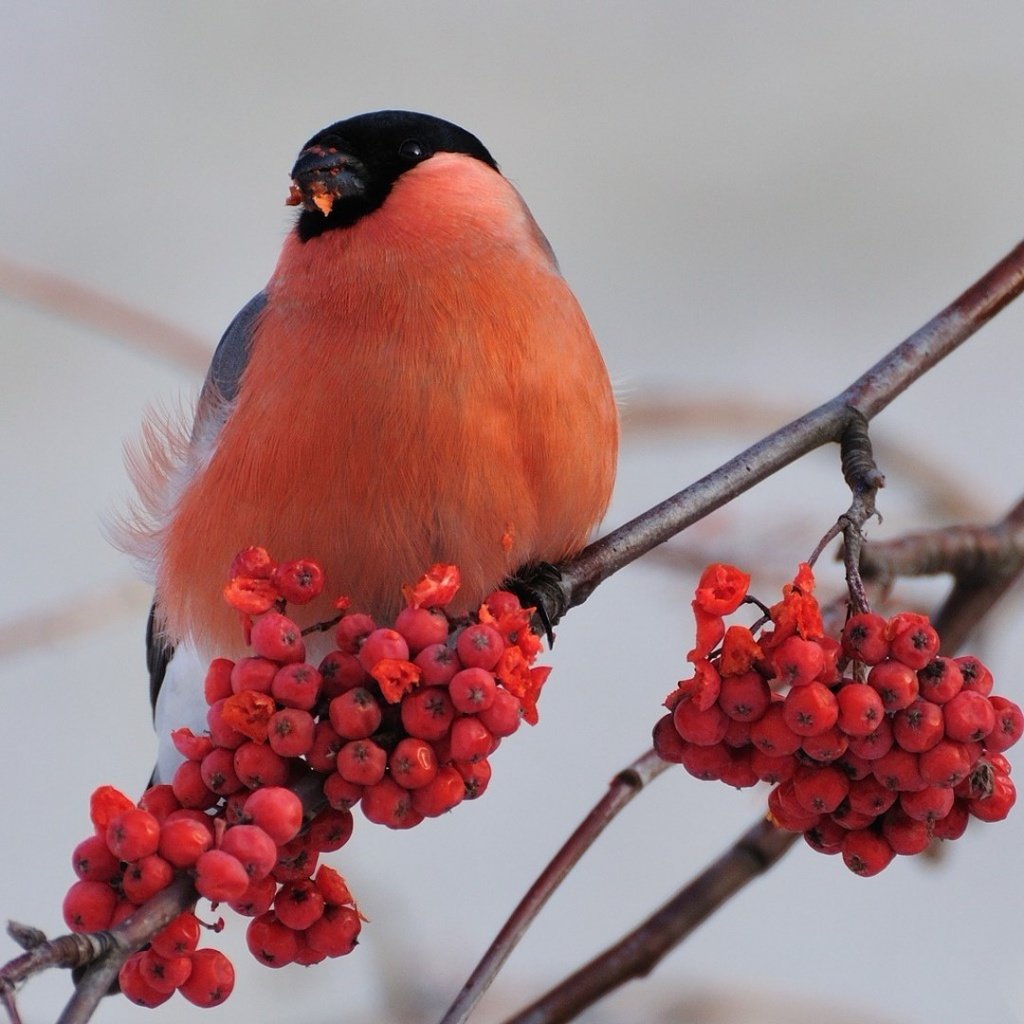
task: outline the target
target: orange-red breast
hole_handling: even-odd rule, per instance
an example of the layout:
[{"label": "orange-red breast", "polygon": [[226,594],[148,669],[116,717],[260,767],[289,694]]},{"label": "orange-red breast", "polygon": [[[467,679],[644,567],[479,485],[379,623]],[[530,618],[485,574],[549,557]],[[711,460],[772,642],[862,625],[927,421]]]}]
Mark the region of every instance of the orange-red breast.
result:
[{"label": "orange-red breast", "polygon": [[[355,607],[386,621],[400,607],[400,587],[437,561],[456,563],[462,571],[461,608],[471,607],[519,566],[536,560],[557,561],[581,549],[605,511],[613,485],[618,435],[616,411],[605,366],[580,307],[561,275],[550,247],[522,200],[477,138],[453,124],[425,114],[385,110],[340,121],[308,141],[293,168],[290,203],[302,207],[268,284],[237,316],[221,340],[202,391],[191,432],[178,437],[151,427],[132,465],[143,514],[127,528],[126,547],[150,562],[156,590],[150,634],[150,663],[161,736],[179,724],[203,728],[202,663],[214,655],[239,653],[239,618],[221,599],[228,566],[237,550],[258,543],[280,558],[312,557],[322,562],[330,595],[347,594]],[[303,623],[330,616],[326,597],[296,611]],[[162,737],[161,775],[176,757]]]}]

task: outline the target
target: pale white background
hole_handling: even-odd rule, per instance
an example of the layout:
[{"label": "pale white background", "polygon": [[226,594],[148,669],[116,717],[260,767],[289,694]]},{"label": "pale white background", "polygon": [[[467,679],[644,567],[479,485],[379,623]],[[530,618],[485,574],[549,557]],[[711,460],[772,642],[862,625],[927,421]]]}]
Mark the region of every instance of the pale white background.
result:
[{"label": "pale white background", "polygon": [[[627,405],[642,410],[648,397],[718,402],[695,429],[627,432],[611,526],[695,478],[774,425],[833,394],[1016,243],[1024,226],[1024,12],[1017,3],[373,3],[7,2],[0,11],[0,253],[78,279],[215,341],[233,314],[266,280],[293,215],[283,206],[288,170],[301,142],[327,123],[360,111],[396,105],[441,114],[478,133],[525,195],[587,311]],[[128,345],[0,296],[0,451],[2,566],[0,913],[58,932],[70,850],[87,831],[87,794],[104,781],[138,792],[152,758],[143,656],[145,589],[125,589],[132,567],[102,539],[101,522],[127,494],[119,453],[148,403],[189,401],[197,376]],[[668,572],[663,561],[634,567],[604,587],[561,627],[540,725],[503,746],[487,798],[405,835],[358,824],[351,846],[335,857],[373,920],[356,955],[316,970],[263,971],[238,949],[239,988],[216,1020],[426,1021],[457,987],[522,891],[618,768],[644,749],[661,699],[683,672],[690,575]],[[758,1020],[839,1019],[842,1010],[865,1022],[1021,1021],[1020,864],[1024,817],[975,829],[937,867],[901,861],[872,881],[802,847],[728,906],[654,974],[592,1020],[649,1021],[670,1005],[673,1021]],[[676,771],[665,776],[613,827],[536,924],[480,1020],[495,1021],[585,960],[658,904],[758,816],[761,796],[698,783]],[[1019,494],[1023,309],[1012,308],[878,420],[878,439],[890,456],[879,538],[946,521],[955,505],[992,518]],[[845,504],[834,457],[817,455],[689,533],[674,551],[681,564],[732,557],[758,568],[754,589],[768,599]],[[1003,691],[1021,700],[1017,612],[1010,606],[983,644]],[[70,988],[57,975],[32,984],[22,997],[26,1021],[52,1020]],[[110,999],[99,1020],[198,1021],[199,1012],[177,999],[152,1014]],[[919,487],[923,462],[945,481],[936,491]],[[81,630],[68,602],[93,621]]]}]

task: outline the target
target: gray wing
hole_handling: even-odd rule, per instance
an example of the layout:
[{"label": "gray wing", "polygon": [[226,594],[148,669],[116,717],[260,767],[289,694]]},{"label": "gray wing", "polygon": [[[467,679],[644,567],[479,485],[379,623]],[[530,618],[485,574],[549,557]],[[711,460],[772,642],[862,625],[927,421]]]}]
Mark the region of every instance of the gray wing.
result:
[{"label": "gray wing", "polygon": [[[191,435],[194,442],[197,437],[219,430],[228,409],[237,396],[240,380],[247,364],[250,346],[256,323],[267,302],[266,292],[260,292],[242,308],[225,331],[215,351],[201,391]],[[167,667],[174,653],[174,646],[156,631],[155,603],[151,608],[146,628],[147,664],[150,680],[150,701],[154,712],[158,695],[166,674]]]}]

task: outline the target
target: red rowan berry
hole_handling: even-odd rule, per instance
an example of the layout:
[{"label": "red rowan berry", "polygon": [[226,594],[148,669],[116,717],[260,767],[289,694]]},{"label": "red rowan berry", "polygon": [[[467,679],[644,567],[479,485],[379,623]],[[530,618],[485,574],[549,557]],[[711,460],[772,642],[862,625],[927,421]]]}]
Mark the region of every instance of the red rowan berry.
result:
[{"label": "red rowan berry", "polygon": [[410,653],[414,655],[433,645],[444,643],[448,635],[448,621],[444,613],[437,609],[406,607],[397,615],[394,626],[395,630],[402,635],[408,645]]},{"label": "red rowan berry", "polygon": [[94,790],[90,797],[90,818],[98,834],[105,835],[108,825],[113,818],[137,806],[131,799],[112,786],[101,786]]},{"label": "red rowan berry", "polygon": [[284,758],[296,758],[308,753],[313,744],[315,723],[311,714],[307,711],[292,707],[286,707],[272,715],[268,723],[268,744],[273,751]]},{"label": "red rowan berry", "polygon": [[868,665],[875,665],[884,661],[889,652],[889,642],[886,636],[886,621],[879,615],[870,612],[855,614],[848,619],[842,632],[842,650],[848,657]]},{"label": "red rowan berry", "polygon": [[247,890],[249,883],[249,877],[242,863],[231,854],[221,850],[210,850],[200,855],[195,864],[195,887],[200,894],[213,902],[228,902],[239,899]]},{"label": "red rowan berry", "polygon": [[962,656],[954,659],[960,669],[963,682],[963,686],[965,690],[976,692],[984,696],[990,695],[993,687],[993,679],[992,674],[980,660],[973,656]]},{"label": "red rowan berry", "polygon": [[318,721],[315,726],[312,746],[306,755],[306,762],[309,767],[318,772],[329,773],[335,770],[337,754],[346,741],[337,733],[328,721]]},{"label": "red rowan berry", "polygon": [[824,684],[809,681],[790,690],[783,704],[783,719],[792,731],[801,737],[812,736],[826,731],[836,724],[839,713],[839,706],[836,697]]},{"label": "red rowan berry", "polygon": [[277,663],[265,657],[245,657],[236,662],[231,672],[230,678],[232,693],[236,694],[247,691],[269,694],[276,674],[279,670]]},{"label": "red rowan berry", "polygon": [[875,816],[885,813],[897,801],[898,793],[883,786],[874,776],[868,775],[863,778],[851,781],[849,785],[848,799],[851,811],[861,814]]},{"label": "red rowan berry", "polygon": [[797,764],[796,760],[792,755],[782,756],[771,756],[755,746],[751,749],[750,759],[751,769],[760,781],[775,784],[788,781],[793,777]]},{"label": "red rowan berry", "polygon": [[131,955],[121,966],[118,976],[118,983],[121,991],[129,1000],[138,1005],[150,1008],[155,1008],[168,1000],[174,991],[160,992],[154,989],[141,971],[141,961],[144,954],[140,952]]},{"label": "red rowan berry", "polygon": [[232,560],[228,574],[229,578],[242,577],[248,577],[256,579],[272,579],[276,564],[264,547],[250,546],[238,552]]},{"label": "red rowan berry", "polygon": [[1014,784],[1008,776],[997,774],[993,780],[993,788],[990,796],[970,799],[967,806],[971,814],[982,821],[991,822],[1003,820],[1012,808],[1016,799],[1016,792]]},{"label": "red rowan berry", "polygon": [[302,559],[279,564],[273,573],[272,580],[282,598],[287,602],[300,605],[307,604],[322,593],[324,586],[324,574],[318,563],[309,559]]},{"label": "red rowan berry", "polygon": [[184,761],[176,769],[171,783],[174,795],[183,808],[202,810],[214,806],[217,801],[217,795],[208,789],[202,777],[201,764],[190,761]]},{"label": "red rowan berry", "polygon": [[421,683],[426,686],[446,685],[462,667],[456,652],[444,643],[434,643],[425,647],[414,656],[413,663],[422,670]]},{"label": "red rowan berry", "polygon": [[350,812],[328,808],[319,812],[309,825],[308,839],[311,846],[320,853],[333,852],[341,848],[348,842],[353,830],[353,818]]},{"label": "red rowan berry", "polygon": [[920,696],[940,705],[946,703],[962,689],[963,681],[959,667],[954,660],[938,656],[928,663],[918,674]]},{"label": "red rowan berry", "polygon": [[875,815],[855,810],[850,804],[848,800],[844,800],[830,816],[831,820],[847,831],[855,831],[868,828],[875,822]]},{"label": "red rowan berry", "polygon": [[244,916],[257,917],[265,913],[271,908],[278,887],[277,882],[270,874],[265,877],[251,880],[249,886],[239,899],[230,902],[229,906],[237,913]]},{"label": "red rowan berry", "polygon": [[207,705],[212,704],[231,695],[234,691],[231,682],[231,678],[234,662],[225,658],[215,658],[210,662],[204,681],[204,695]]},{"label": "red rowan berry", "polygon": [[256,825],[239,824],[231,827],[226,830],[220,843],[219,849],[232,855],[242,864],[250,881],[266,877],[277,863],[278,852],[276,843],[264,829]]},{"label": "red rowan berry", "polygon": [[106,843],[111,852],[122,861],[133,861],[155,853],[159,844],[160,825],[154,816],[141,809],[133,808],[122,813],[111,819],[106,829]]},{"label": "red rowan berry", "polygon": [[139,802],[139,807],[149,812],[162,824],[168,815],[181,807],[180,803],[174,795],[173,790],[170,784],[159,784],[148,787]]},{"label": "red rowan berry", "polygon": [[358,687],[347,691],[330,701],[329,714],[332,727],[341,737],[352,740],[368,738],[376,732],[381,723],[383,712],[380,704],[369,690],[363,687]]},{"label": "red rowan berry", "polygon": [[[383,778],[380,782],[365,788],[360,805],[364,814],[369,821],[396,829],[402,829],[415,826],[422,819],[422,812],[413,809],[411,793],[390,778]],[[454,772],[458,779],[460,791],[464,789],[460,775]]]},{"label": "red rowan berry", "polygon": [[879,726],[885,715],[885,709],[881,698],[877,691],[867,684],[848,681],[835,695],[839,706],[838,728],[849,736],[867,736],[874,732]]},{"label": "red rowan berry", "polygon": [[297,932],[304,931],[323,915],[325,907],[325,900],[312,880],[307,878],[287,883],[282,886],[274,900],[274,912],[281,924]]},{"label": "red rowan berry", "polygon": [[825,655],[818,643],[792,635],[782,642],[771,654],[770,661],[778,679],[784,685],[799,687],[818,679],[825,666]]},{"label": "red rowan berry", "polygon": [[452,760],[463,762],[475,762],[490,755],[495,748],[495,739],[479,719],[471,714],[456,718],[452,724],[449,740]]},{"label": "red rowan berry", "polygon": [[383,627],[375,630],[365,637],[357,655],[361,665],[367,672],[371,672],[378,662],[385,659],[403,661],[407,661],[409,657],[409,647],[403,636],[394,629]]},{"label": "red rowan berry", "polygon": [[293,791],[280,787],[269,787],[253,791],[245,802],[245,812],[253,823],[265,831],[278,846],[287,843],[297,835],[302,825],[303,811],[301,800]]},{"label": "red rowan berry", "polygon": [[729,760],[721,772],[720,781],[727,785],[737,789],[749,788],[757,784],[759,780],[752,767],[749,748],[730,751]]},{"label": "red rowan berry", "polygon": [[304,661],[283,666],[275,674],[272,681],[270,691],[277,702],[285,707],[308,711],[314,708],[319,698],[322,687],[322,677],[319,671]]},{"label": "red rowan berry", "polygon": [[967,750],[963,743],[948,739],[943,739],[930,749],[919,755],[919,769],[922,779],[931,786],[955,786],[969,774],[971,763]]},{"label": "red rowan berry", "polygon": [[430,782],[437,773],[438,765],[434,750],[430,744],[425,741],[410,737],[400,741],[391,753],[389,760],[389,767],[392,778],[406,789],[415,789]]},{"label": "red rowan berry", "polygon": [[511,735],[519,728],[522,718],[522,703],[519,698],[503,687],[498,687],[495,694],[494,700],[489,707],[479,712],[478,717],[481,721],[496,738],[501,738]]},{"label": "red rowan berry", "polygon": [[845,798],[849,790],[849,780],[840,769],[829,766],[819,766],[807,767],[801,766],[796,769],[792,782],[794,796],[802,808],[810,813],[827,814],[833,812]]},{"label": "red rowan berry", "polygon": [[82,880],[72,883],[65,896],[62,907],[65,923],[72,932],[91,932],[103,930],[109,927],[118,898],[114,889],[105,882]]},{"label": "red rowan berry", "polygon": [[323,915],[306,930],[306,941],[310,947],[324,953],[330,957],[339,957],[351,952],[357,943],[358,936],[362,925],[358,911],[354,907],[329,905],[325,907]]},{"label": "red rowan berry", "polygon": [[151,950],[166,958],[180,957],[192,953],[198,945],[200,934],[200,923],[192,911],[183,911],[151,939]]},{"label": "red rowan berry", "polygon": [[195,951],[192,955],[192,970],[190,976],[180,989],[181,994],[190,1002],[197,1006],[206,1008],[219,1005],[225,1001],[233,990],[235,978],[234,969],[229,959],[217,949],[208,948]]},{"label": "red rowan berry", "polygon": [[743,721],[729,718],[727,730],[722,742],[727,746],[736,750],[750,748],[750,723]]},{"label": "red rowan berry", "polygon": [[491,769],[489,761],[485,758],[472,763],[461,762],[454,765],[463,779],[465,787],[465,799],[475,799],[481,796],[488,787],[491,776]]},{"label": "red rowan berry", "polygon": [[318,670],[322,680],[322,694],[330,699],[356,687],[364,685],[369,677],[354,654],[336,650],[327,654],[320,663]]},{"label": "red rowan berry", "polygon": [[840,681],[841,675],[838,668],[839,661],[843,654],[842,647],[839,641],[831,637],[823,636],[815,641],[822,650],[824,657],[824,666],[817,680],[830,686]]},{"label": "red rowan berry", "polygon": [[873,775],[873,761],[864,758],[853,751],[852,747],[848,747],[847,751],[836,763],[852,782]]},{"label": "red rowan berry", "polygon": [[1016,703],[1004,697],[993,695],[989,699],[996,716],[995,726],[985,739],[985,747],[990,752],[1001,753],[1017,742],[1024,731],[1024,714]]},{"label": "red rowan berry", "polygon": [[174,876],[174,869],[168,861],[156,854],[151,854],[130,863],[127,867],[122,878],[121,887],[126,898],[138,905],[146,902],[171,883]]},{"label": "red rowan berry", "polygon": [[955,797],[952,788],[941,786],[930,786],[915,792],[902,792],[899,797],[900,807],[909,817],[929,824],[944,817],[952,809]]},{"label": "red rowan berry", "polygon": [[903,663],[913,669],[918,670],[927,665],[938,652],[940,641],[938,635],[925,616],[914,613],[904,612],[894,616],[888,621],[886,631],[890,639],[890,657]]},{"label": "red rowan berry", "polygon": [[963,800],[957,799],[949,813],[944,817],[935,821],[931,827],[933,837],[937,839],[954,840],[960,838],[966,830],[969,820],[969,813],[967,805]]},{"label": "red rowan berry", "polygon": [[449,683],[449,695],[456,710],[468,714],[476,713],[490,707],[494,701],[496,693],[495,679],[491,672],[482,668],[468,668],[456,673]]},{"label": "red rowan berry", "polygon": [[271,875],[280,883],[310,877],[318,865],[319,853],[313,848],[308,835],[300,835],[278,848],[278,859]]},{"label": "red rowan berry", "polygon": [[803,835],[805,840],[812,849],[827,855],[835,855],[841,853],[843,841],[848,831],[828,817],[822,817],[816,825],[804,831]]},{"label": "red rowan berry", "polygon": [[281,968],[294,961],[298,948],[298,940],[295,931],[279,921],[272,911],[251,920],[247,929],[246,940],[249,950],[260,963],[271,968]]},{"label": "red rowan berry", "polygon": [[795,797],[792,782],[785,782],[774,787],[769,794],[768,801],[769,811],[772,819],[778,827],[795,832],[803,832],[816,826],[821,819],[821,815],[806,810]]},{"label": "red rowan berry", "polygon": [[234,751],[233,766],[242,784],[250,789],[281,786],[287,782],[289,774],[289,766],[286,760],[272,749],[269,745],[250,741],[245,743]]},{"label": "red rowan berry", "polygon": [[456,650],[462,664],[467,668],[482,668],[490,671],[496,666],[506,646],[499,632],[491,626],[483,623],[479,623],[465,628],[457,635]]},{"label": "red rowan berry", "polygon": [[337,760],[337,770],[343,779],[359,786],[370,786],[380,781],[384,776],[387,764],[387,752],[381,747],[368,738],[347,742],[339,752]]},{"label": "red rowan berry", "polygon": [[79,879],[97,882],[108,882],[120,872],[120,861],[109,849],[104,838],[95,834],[85,839],[75,847],[72,856],[72,864],[74,872]]},{"label": "red rowan berry", "polygon": [[996,717],[995,710],[987,697],[976,690],[963,689],[942,707],[946,735],[951,739],[963,742],[974,742],[983,740],[995,727]]},{"label": "red rowan berry", "polygon": [[327,958],[327,954],[321,951],[313,949],[308,943],[305,932],[298,932],[296,935],[298,943],[298,948],[293,963],[303,966],[311,966],[322,962]]},{"label": "red rowan berry", "polygon": [[133,915],[140,907],[127,898],[121,898],[116,905],[111,918],[109,927],[113,928]]},{"label": "red rowan berry", "polygon": [[401,701],[401,718],[402,724],[408,734],[414,737],[430,741],[438,740],[447,735],[455,715],[455,711],[446,689],[441,687],[425,687],[407,694]]},{"label": "red rowan berry", "polygon": [[898,791],[912,791],[925,788],[927,784],[921,779],[917,755],[895,745],[891,750],[881,757],[871,762],[874,776],[886,788]]},{"label": "red rowan berry", "polygon": [[784,757],[795,753],[801,746],[802,738],[791,729],[785,719],[783,712],[783,702],[771,704],[761,719],[751,725],[750,739],[753,745],[771,757]]},{"label": "red rowan berry", "polygon": [[305,657],[305,647],[300,628],[292,619],[275,611],[267,611],[254,620],[250,637],[251,645],[256,654],[282,664],[303,661]]},{"label": "red rowan berry", "polygon": [[898,712],[893,716],[892,723],[894,738],[897,744],[904,750],[917,753],[930,749],[943,737],[945,729],[941,707],[927,699],[918,698],[909,707]]},{"label": "red rowan berry", "polygon": [[428,817],[436,817],[452,809],[466,797],[465,781],[454,766],[442,766],[431,782],[424,786],[411,791],[412,810],[419,816]]},{"label": "red rowan berry", "polygon": [[659,719],[654,728],[652,735],[654,749],[660,758],[671,763],[681,763],[687,744],[679,735],[675,728],[672,714],[666,714]]},{"label": "red rowan berry", "polygon": [[207,789],[218,795],[227,795],[242,789],[243,785],[234,768],[234,752],[226,748],[216,747],[202,761],[200,767],[200,776]]},{"label": "red rowan berry", "polygon": [[324,795],[331,807],[337,810],[348,810],[361,800],[363,788],[344,779],[335,770],[325,778],[323,789]]},{"label": "red rowan berry", "polygon": [[180,754],[188,760],[201,761],[213,748],[213,742],[208,735],[197,736],[188,728],[180,728],[172,731],[171,735],[172,743]]},{"label": "red rowan berry", "polygon": [[919,685],[916,671],[899,661],[888,660],[875,665],[868,674],[866,683],[877,691],[887,712],[893,712],[907,707],[918,697]]},{"label": "red rowan berry", "polygon": [[882,834],[896,854],[910,856],[921,853],[928,847],[931,838],[929,825],[926,820],[909,816],[901,805],[895,805],[882,817]]},{"label": "red rowan berry", "polygon": [[816,762],[831,763],[841,758],[848,748],[850,740],[836,725],[824,732],[813,736],[804,737],[801,746],[803,753]]},{"label": "red rowan berry", "polygon": [[883,716],[875,730],[866,736],[858,736],[850,738],[848,750],[859,758],[868,761],[875,760],[889,751],[895,743],[890,716]]},{"label": "red rowan berry", "polygon": [[688,773],[696,778],[706,781],[721,780],[731,761],[731,755],[729,749],[720,743],[709,745],[687,744],[683,752],[681,763]]},{"label": "red rowan berry", "polygon": [[676,705],[673,714],[674,724],[680,736],[688,742],[701,746],[712,746],[723,742],[730,720],[718,705],[714,705],[702,710],[690,700],[683,700]]},{"label": "red rowan berry", "polygon": [[882,871],[892,860],[894,852],[884,837],[866,829],[848,832],[843,842],[842,855],[845,864],[851,871],[863,877],[869,877]]},{"label": "red rowan berry", "polygon": [[180,818],[175,820],[165,822],[160,831],[158,850],[160,856],[176,868],[192,867],[200,855],[212,847],[213,837],[208,826],[187,818]]},{"label": "red rowan berry", "polygon": [[732,719],[753,722],[761,718],[771,702],[771,691],[763,677],[757,671],[750,671],[738,676],[725,677],[721,680],[718,703],[727,716]]},{"label": "red rowan berry", "polygon": [[336,642],[339,650],[349,654],[357,655],[364,640],[377,628],[374,620],[368,615],[360,613],[354,613],[343,616],[336,629]]},{"label": "red rowan berry", "polygon": [[234,750],[249,739],[244,734],[236,730],[223,719],[223,711],[226,703],[226,699],[220,699],[210,706],[207,715],[207,723],[213,743],[217,747]]},{"label": "red rowan berry", "polygon": [[190,956],[179,956],[171,958],[165,958],[151,949],[143,953],[139,963],[139,971],[152,988],[159,992],[172,993],[186,981],[192,969],[192,961]]}]

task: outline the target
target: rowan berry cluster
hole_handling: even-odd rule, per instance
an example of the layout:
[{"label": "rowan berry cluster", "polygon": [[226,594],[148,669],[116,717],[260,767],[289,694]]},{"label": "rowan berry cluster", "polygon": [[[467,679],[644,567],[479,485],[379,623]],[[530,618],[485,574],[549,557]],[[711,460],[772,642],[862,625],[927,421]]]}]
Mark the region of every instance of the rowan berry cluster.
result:
[{"label": "rowan berry cluster", "polygon": [[[106,930],[127,918],[185,872],[200,896],[251,918],[246,943],[265,966],[310,965],[353,950],[363,921],[343,877],[318,859],[348,842],[353,828],[352,808],[358,804],[367,820],[406,829],[483,793],[490,778],[489,756],[522,721],[537,722],[537,697],[550,669],[532,666],[541,644],[530,628],[531,614],[511,592],[490,593],[475,615],[452,619],[444,612],[460,586],[457,567],[437,564],[405,592],[406,605],[392,627],[380,627],[367,615],[349,611],[347,599],[336,601],[339,618],[304,631],[334,629],[336,648],[316,665],[307,662],[304,633],[285,613],[287,603],[305,604],[322,594],[325,579],[317,563],[307,560],[276,564],[262,548],[248,548],[235,557],[224,598],[240,613],[253,655],[238,660],[214,659],[205,677],[208,731],[175,730],[171,738],[183,758],[170,783],[150,786],[138,804],[109,786],[95,791],[90,809],[96,832],[77,847],[72,861],[78,878],[64,900],[64,918],[72,931]],[[226,999],[234,984],[233,966],[220,951],[197,948],[201,923],[191,910],[176,919],[122,966],[120,987],[136,1004],[158,1006],[178,990],[196,1005],[214,1006]],[[320,782],[323,808],[310,818],[291,786],[310,777]]]},{"label": "rowan berry cluster", "polygon": [[940,638],[925,616],[904,611],[887,619],[869,612],[850,616],[838,640],[825,636],[810,568],[804,564],[756,638],[747,626],[725,626],[724,619],[746,601],[749,576],[734,567],[715,564],[703,573],[693,603],[698,639],[688,658],[695,671],[664,702],[669,711],[654,727],[654,746],[663,759],[682,764],[691,775],[745,789],[761,781],[774,784],[768,800],[770,818],[780,827],[801,833],[818,852],[841,855],[851,871],[868,877],[884,869],[896,854],[920,854],[934,838],[959,839],[972,817],[985,821],[1003,820],[1017,798],[1004,752],[1024,734],[1024,714],[1014,702],[993,694],[993,676],[976,657],[940,657]]}]

